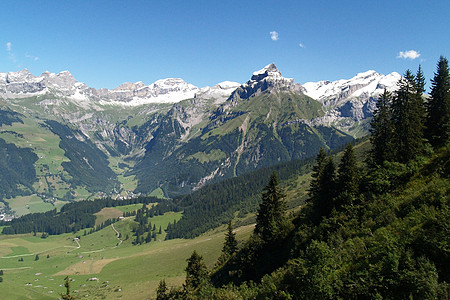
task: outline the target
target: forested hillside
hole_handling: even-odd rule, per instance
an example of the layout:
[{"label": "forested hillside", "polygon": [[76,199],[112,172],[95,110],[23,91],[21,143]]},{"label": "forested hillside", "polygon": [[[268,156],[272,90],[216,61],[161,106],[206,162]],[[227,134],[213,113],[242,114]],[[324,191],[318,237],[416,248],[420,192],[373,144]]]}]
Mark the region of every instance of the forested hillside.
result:
[{"label": "forested hillside", "polygon": [[277,175],[273,173],[262,193],[253,236],[238,249],[230,223],[222,253],[214,269],[208,271],[200,254],[195,251],[187,261],[186,280],[182,288],[169,290],[163,280],[157,289],[158,299],[355,299],[449,299],[450,234],[450,197],[450,148],[448,133],[450,110],[450,79],[447,59],[441,57],[432,83],[431,96],[425,103],[423,96],[424,80],[420,68],[415,76],[408,70],[400,81],[398,90],[393,95],[386,92],[378,103],[372,123],[371,150],[367,155],[365,164],[358,163],[352,145],[347,146],[338,163],[323,150],[317,155],[307,202],[295,217],[287,217],[284,191],[280,187]]},{"label": "forested hillside", "polygon": [[4,140],[0,138],[0,166],[1,170],[0,175],[0,198],[8,198],[17,195],[26,195],[31,193],[33,183],[37,181],[34,165],[38,158],[36,154],[29,148],[20,148],[13,144],[8,143]]}]

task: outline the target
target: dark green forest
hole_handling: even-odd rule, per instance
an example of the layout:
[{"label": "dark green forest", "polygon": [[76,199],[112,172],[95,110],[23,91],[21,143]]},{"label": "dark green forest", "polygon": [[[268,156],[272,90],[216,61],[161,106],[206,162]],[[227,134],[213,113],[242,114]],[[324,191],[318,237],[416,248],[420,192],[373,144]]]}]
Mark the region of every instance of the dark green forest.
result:
[{"label": "dark green forest", "polygon": [[63,168],[73,177],[68,181],[74,186],[81,185],[86,187],[88,191],[93,192],[101,190],[107,193],[111,192],[118,183],[115,173],[109,167],[109,163],[106,155],[100,150],[88,139],[80,140],[77,136],[83,137],[83,135],[79,130],[74,130],[67,126],[55,121],[47,120],[46,123],[49,129],[61,139],[59,147],[65,151],[65,156],[71,160],[62,164]]},{"label": "dark green forest", "polygon": [[152,197],[139,197],[134,199],[116,200],[109,198],[83,201],[67,203],[61,208],[59,212],[55,209],[44,213],[34,213],[25,215],[8,222],[0,221],[0,226],[5,226],[2,231],[3,234],[42,233],[54,235],[71,232],[76,232],[82,229],[89,228],[93,230],[97,229],[101,229],[102,226],[94,229],[96,217],[94,214],[106,207],[113,207],[141,203],[145,204],[154,203],[162,200]]},{"label": "dark green forest", "polygon": [[212,270],[207,270],[200,253],[194,252],[187,261],[185,285],[170,289],[162,280],[157,290],[157,299],[448,299],[450,288],[450,237],[449,176],[450,172],[448,131],[450,111],[450,79],[447,59],[441,56],[432,82],[430,97],[423,97],[425,81],[420,68],[415,75],[408,70],[400,81],[398,90],[392,94],[385,92],[378,103],[374,115],[370,139],[372,146],[364,161],[357,161],[352,144],[346,147],[338,163],[322,149],[316,157],[306,203],[294,217],[287,214],[283,191],[280,187],[277,174],[274,172],[260,195],[261,203],[257,212],[256,224],[253,235],[238,248],[234,247],[231,223],[225,237],[223,253]]},{"label": "dark green forest", "polygon": [[38,159],[37,155],[33,152],[31,148],[20,148],[13,144],[8,143],[4,140],[0,138],[0,167],[2,171],[0,173],[0,196],[1,199],[13,197],[20,195],[26,195],[31,194],[33,183],[37,181],[35,167],[34,169],[34,164]]}]

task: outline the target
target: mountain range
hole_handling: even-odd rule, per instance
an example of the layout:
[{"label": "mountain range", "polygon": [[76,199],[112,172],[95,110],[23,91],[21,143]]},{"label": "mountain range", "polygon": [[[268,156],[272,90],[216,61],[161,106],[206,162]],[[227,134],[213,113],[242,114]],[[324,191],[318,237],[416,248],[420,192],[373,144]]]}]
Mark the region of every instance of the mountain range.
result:
[{"label": "mountain range", "polygon": [[57,74],[46,72],[36,77],[26,70],[0,74],[0,141],[4,144],[5,154],[0,160],[0,164],[8,170],[23,169],[22,173],[27,174],[25,179],[18,176],[0,176],[0,194],[6,206],[10,206],[20,198],[34,196],[35,203],[46,202],[57,206],[58,202],[104,195],[129,195],[135,193],[152,193],[156,195],[170,197],[192,191],[209,182],[231,177],[262,167],[293,159],[310,157],[316,154],[319,148],[333,149],[368,133],[368,125],[378,97],[384,89],[395,90],[400,77],[398,73],[383,75],[373,71],[367,71],[347,80],[295,83],[293,79],[283,77],[275,65],[271,64],[253,73],[249,81],[242,84],[228,81],[209,87],[199,88],[178,78],[161,79],[149,85],[141,83],[125,83],[114,89],[95,89],[77,81],[67,70]]}]

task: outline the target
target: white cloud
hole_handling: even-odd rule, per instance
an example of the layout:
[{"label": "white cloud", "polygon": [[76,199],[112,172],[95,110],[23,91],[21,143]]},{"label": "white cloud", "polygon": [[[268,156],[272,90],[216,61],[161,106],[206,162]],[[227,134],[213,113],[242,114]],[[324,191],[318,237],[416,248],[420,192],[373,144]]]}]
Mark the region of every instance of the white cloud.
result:
[{"label": "white cloud", "polygon": [[17,61],[16,57],[12,50],[12,44],[11,42],[7,42],[6,45],[6,49],[8,53],[8,57],[12,62],[16,63]]},{"label": "white cloud", "polygon": [[278,40],[278,36],[279,36],[278,32],[274,31],[271,31],[270,34],[271,38],[273,41],[277,41]]},{"label": "white cloud", "polygon": [[39,57],[31,55],[27,53],[25,55],[26,58],[31,59],[35,61],[39,60]]},{"label": "white cloud", "polygon": [[299,47],[304,48],[305,48],[305,45],[303,43],[299,43]]},{"label": "white cloud", "polygon": [[421,54],[418,52],[414,50],[411,50],[407,51],[400,51],[397,57],[397,58],[408,59],[414,60],[415,59],[419,57],[420,57]]}]

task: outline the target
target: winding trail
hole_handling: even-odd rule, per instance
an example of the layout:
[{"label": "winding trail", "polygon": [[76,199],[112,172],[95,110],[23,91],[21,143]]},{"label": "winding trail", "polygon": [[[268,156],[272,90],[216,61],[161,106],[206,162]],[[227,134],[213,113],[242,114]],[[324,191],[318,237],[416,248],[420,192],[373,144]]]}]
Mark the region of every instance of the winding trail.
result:
[{"label": "winding trail", "polygon": [[117,235],[117,239],[119,240],[119,244],[114,247],[114,248],[120,246],[122,243],[123,242],[120,238],[120,233],[115,229],[114,224],[111,224],[111,226],[116,233]]}]

